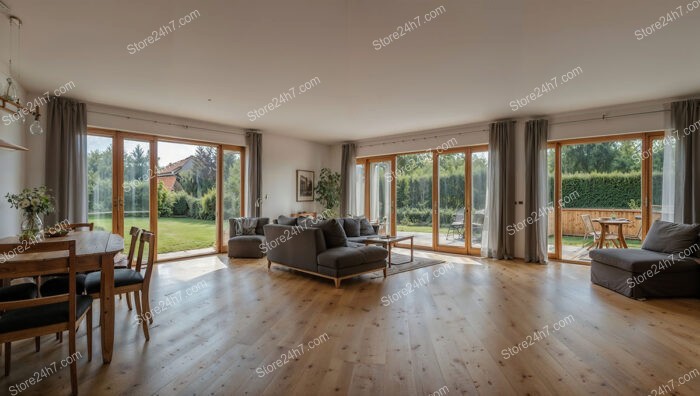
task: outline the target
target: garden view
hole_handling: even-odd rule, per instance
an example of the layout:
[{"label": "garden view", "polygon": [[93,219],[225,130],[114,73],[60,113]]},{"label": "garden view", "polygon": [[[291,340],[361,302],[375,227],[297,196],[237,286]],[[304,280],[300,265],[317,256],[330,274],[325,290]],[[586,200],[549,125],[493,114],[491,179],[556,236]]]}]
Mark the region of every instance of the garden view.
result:
[{"label": "garden view", "polygon": [[[150,180],[157,177],[158,227],[158,254],[214,248],[216,240],[216,192],[217,152],[216,147],[166,142],[158,142],[158,168],[154,171],[149,169],[150,157],[148,142],[124,141],[124,195],[123,204],[125,229],[127,234],[131,226],[150,230],[149,216]],[[88,191],[89,221],[94,222],[97,229],[112,230],[112,208],[113,158],[111,138],[90,135],[88,143]],[[240,216],[241,157],[239,151],[224,151],[223,202],[225,219]]]}]

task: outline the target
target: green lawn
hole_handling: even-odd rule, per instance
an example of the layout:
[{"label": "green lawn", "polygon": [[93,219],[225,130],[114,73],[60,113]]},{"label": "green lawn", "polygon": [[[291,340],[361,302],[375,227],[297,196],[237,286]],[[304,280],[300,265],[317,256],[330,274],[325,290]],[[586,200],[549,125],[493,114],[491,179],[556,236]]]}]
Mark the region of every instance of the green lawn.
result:
[{"label": "green lawn", "polygon": [[[216,240],[216,232],[215,221],[203,220],[199,220],[188,218],[159,218],[157,239],[158,253],[166,253],[213,247]],[[144,229],[150,229],[148,217],[129,217],[125,219],[125,229],[128,230],[132,226]],[[112,230],[112,216],[104,217],[89,216],[89,222],[95,222],[95,229]],[[125,246],[129,246],[130,240],[128,236],[125,239]]]}]

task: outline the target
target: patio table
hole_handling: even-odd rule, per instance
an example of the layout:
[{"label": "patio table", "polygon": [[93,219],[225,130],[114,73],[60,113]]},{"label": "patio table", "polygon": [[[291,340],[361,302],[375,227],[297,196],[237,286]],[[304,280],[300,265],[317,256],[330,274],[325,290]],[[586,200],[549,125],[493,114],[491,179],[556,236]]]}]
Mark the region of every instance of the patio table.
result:
[{"label": "patio table", "polygon": [[598,240],[597,248],[600,249],[604,248],[604,243],[606,239],[606,235],[610,234],[609,226],[617,226],[617,238],[620,244],[620,248],[628,248],[624,237],[623,226],[626,225],[631,224],[631,221],[624,219],[607,219],[599,218],[593,220],[601,225],[601,234]]}]

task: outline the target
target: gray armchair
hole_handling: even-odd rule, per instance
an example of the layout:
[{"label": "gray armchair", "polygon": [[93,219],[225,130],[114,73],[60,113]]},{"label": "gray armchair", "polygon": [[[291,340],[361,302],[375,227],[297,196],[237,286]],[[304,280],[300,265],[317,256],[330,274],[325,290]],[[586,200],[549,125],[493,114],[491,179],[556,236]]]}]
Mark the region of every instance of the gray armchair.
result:
[{"label": "gray armchair", "polygon": [[229,219],[229,233],[230,237],[228,241],[228,256],[232,258],[262,258],[266,253],[261,249],[261,245],[265,243],[264,229],[263,227],[269,223],[269,218],[257,218],[257,223],[254,235],[237,235],[236,231],[235,220],[237,219]]}]

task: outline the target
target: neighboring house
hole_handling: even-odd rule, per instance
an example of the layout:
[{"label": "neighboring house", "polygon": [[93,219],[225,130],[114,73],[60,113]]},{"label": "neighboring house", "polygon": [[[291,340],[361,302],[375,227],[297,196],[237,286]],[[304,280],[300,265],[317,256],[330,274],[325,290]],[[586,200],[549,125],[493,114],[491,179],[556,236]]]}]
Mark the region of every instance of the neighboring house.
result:
[{"label": "neighboring house", "polygon": [[178,175],[185,171],[191,170],[194,166],[194,156],[190,156],[186,158],[168,165],[160,169],[157,175],[158,182],[163,182],[165,189],[172,192],[175,191],[181,191],[182,187],[178,180]]}]

